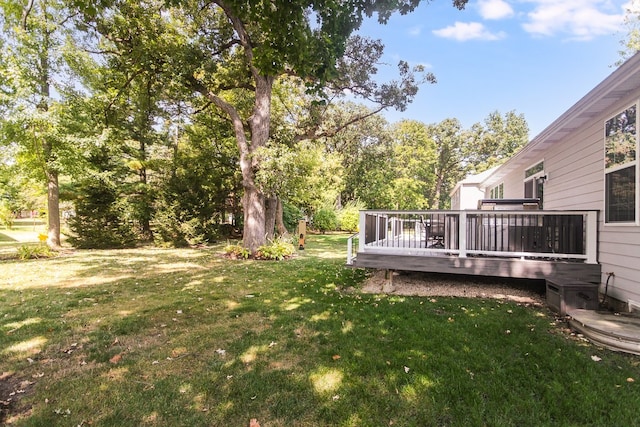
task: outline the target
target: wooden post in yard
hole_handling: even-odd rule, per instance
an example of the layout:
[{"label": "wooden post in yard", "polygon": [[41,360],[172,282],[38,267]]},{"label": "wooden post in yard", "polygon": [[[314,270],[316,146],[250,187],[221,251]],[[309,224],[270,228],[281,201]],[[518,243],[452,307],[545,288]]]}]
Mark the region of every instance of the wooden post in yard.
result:
[{"label": "wooden post in yard", "polygon": [[302,219],[303,220],[299,220],[298,228],[299,242],[299,250],[304,250],[305,241],[306,233],[306,220]]}]

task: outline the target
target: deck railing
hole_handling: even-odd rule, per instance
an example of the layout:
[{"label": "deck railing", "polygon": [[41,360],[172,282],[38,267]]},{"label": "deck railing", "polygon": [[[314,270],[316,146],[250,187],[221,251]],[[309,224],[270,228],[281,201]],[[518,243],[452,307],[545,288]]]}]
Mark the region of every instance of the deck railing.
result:
[{"label": "deck railing", "polygon": [[597,211],[480,211],[360,211],[359,233],[349,239],[347,264],[353,263],[354,238],[358,239],[357,251],[409,255],[440,256],[445,255],[461,257],[479,256],[546,259],[560,259],[597,264]]}]

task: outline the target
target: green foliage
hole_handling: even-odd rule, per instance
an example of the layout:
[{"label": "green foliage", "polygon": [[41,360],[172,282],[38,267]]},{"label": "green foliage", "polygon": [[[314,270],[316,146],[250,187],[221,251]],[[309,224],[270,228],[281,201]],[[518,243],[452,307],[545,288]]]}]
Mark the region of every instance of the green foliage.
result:
[{"label": "green foliage", "polygon": [[13,227],[14,219],[15,219],[14,214],[9,206],[8,202],[4,201],[5,200],[0,200],[0,222],[5,228],[10,229]]},{"label": "green foliage", "polygon": [[337,211],[337,221],[339,225],[339,230],[344,231],[354,232],[358,230],[359,222],[359,216],[360,210],[367,209],[363,202],[357,201],[351,201]]},{"label": "green foliage", "polygon": [[69,238],[69,243],[78,248],[116,248],[131,247],[136,244],[136,237],[133,231],[133,224],[125,216],[125,211],[116,187],[106,176],[97,176],[93,178],[88,178],[81,183],[75,203],[75,216],[69,219],[69,227],[73,234]]},{"label": "green foliage", "polygon": [[283,221],[287,230],[291,232],[297,228],[299,220],[303,217],[303,212],[297,207],[288,203],[284,202],[282,203],[283,211]]},{"label": "green foliage", "polygon": [[240,244],[227,244],[224,248],[224,253],[228,256],[235,259],[248,259],[251,254],[249,250],[245,248]]},{"label": "green foliage", "polygon": [[338,222],[337,215],[335,209],[328,207],[324,207],[315,212],[313,216],[312,223],[313,228],[323,233],[332,230],[336,230],[338,226]]},{"label": "green foliage", "polygon": [[259,247],[255,255],[256,259],[275,260],[281,260],[285,259],[289,257],[295,253],[295,248],[293,244],[285,239],[279,238],[281,239],[276,239],[266,244]]},{"label": "green foliage", "polygon": [[48,258],[56,256],[56,252],[50,249],[47,245],[43,244],[37,245],[25,245],[18,246],[17,251],[17,255],[20,260],[25,260],[43,258]]}]

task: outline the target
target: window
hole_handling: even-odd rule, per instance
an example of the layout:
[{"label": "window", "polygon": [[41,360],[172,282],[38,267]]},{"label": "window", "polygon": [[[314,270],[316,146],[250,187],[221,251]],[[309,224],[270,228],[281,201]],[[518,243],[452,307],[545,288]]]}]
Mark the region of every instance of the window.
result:
[{"label": "window", "polygon": [[490,189],[490,198],[493,199],[503,199],[504,197],[504,184],[502,183]]},{"label": "window", "polygon": [[610,119],[605,124],[605,222],[610,224],[637,223],[638,215],[637,193],[638,189],[637,180],[637,134],[636,130],[637,112],[637,106],[633,105]]},{"label": "window", "polygon": [[525,170],[524,187],[524,198],[538,198],[540,208],[543,208],[543,197],[545,177],[544,167],[544,163],[543,161]]}]

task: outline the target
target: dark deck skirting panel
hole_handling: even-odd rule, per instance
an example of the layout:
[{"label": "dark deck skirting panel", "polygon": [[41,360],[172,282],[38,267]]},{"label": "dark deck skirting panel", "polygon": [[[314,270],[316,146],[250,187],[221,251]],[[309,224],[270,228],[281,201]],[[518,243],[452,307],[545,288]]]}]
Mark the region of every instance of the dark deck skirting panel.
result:
[{"label": "dark deck skirting panel", "polygon": [[440,273],[503,277],[538,279],[544,279],[552,277],[558,277],[595,283],[601,283],[601,266],[597,264],[590,264],[575,262],[523,259],[479,257],[462,258],[447,256],[430,257],[366,253],[358,253],[352,267]]}]

